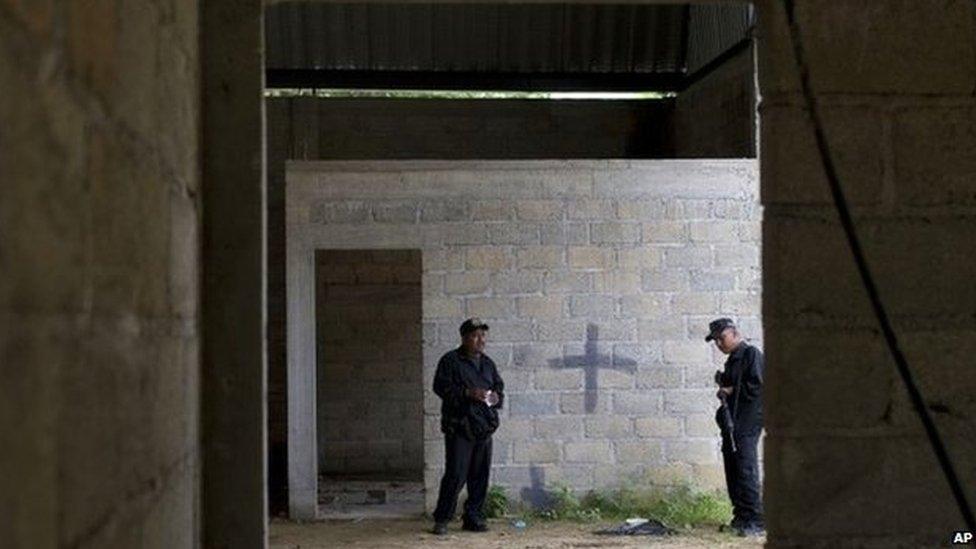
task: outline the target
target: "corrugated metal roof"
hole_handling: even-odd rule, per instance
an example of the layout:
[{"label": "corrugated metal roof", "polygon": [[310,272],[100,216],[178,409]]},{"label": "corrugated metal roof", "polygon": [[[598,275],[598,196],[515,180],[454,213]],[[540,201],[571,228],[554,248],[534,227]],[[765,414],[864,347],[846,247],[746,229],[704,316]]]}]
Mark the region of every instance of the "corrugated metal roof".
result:
[{"label": "corrugated metal roof", "polygon": [[723,4],[697,4],[690,6],[689,15],[687,51],[687,71],[692,74],[739,42],[746,38],[753,23],[753,9],[751,5],[743,3],[727,3]]},{"label": "corrugated metal roof", "polygon": [[376,71],[559,73],[680,73],[685,69],[685,41],[688,6],[665,5],[441,4],[339,4],[297,1],[274,4],[266,9],[266,61],[268,69],[308,69]]}]

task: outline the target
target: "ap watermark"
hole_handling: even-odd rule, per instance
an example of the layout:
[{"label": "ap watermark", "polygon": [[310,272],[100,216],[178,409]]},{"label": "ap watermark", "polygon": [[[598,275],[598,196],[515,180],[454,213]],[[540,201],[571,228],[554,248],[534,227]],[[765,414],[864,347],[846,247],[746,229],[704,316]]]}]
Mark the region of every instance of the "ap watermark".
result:
[{"label": "ap watermark", "polygon": [[965,531],[958,531],[954,532],[951,538],[951,543],[954,545],[968,545],[974,543],[974,536],[973,532]]}]

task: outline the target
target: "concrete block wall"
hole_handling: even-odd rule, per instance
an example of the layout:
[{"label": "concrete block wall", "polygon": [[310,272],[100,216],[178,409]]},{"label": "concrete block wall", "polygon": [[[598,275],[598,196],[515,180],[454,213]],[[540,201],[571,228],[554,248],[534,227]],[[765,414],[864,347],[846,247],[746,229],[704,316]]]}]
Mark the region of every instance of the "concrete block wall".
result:
[{"label": "concrete block wall", "polygon": [[508,487],[512,496],[534,501],[545,487],[560,482],[580,490],[614,486],[636,476],[663,483],[686,480],[709,486],[723,485],[713,413],[716,406],[711,377],[724,358],[702,341],[706,321],[723,313],[739,318],[744,328],[761,346],[759,256],[759,212],[756,164],[754,160],[702,161],[386,162],[289,163],[288,200],[290,248],[411,248],[423,252],[423,348],[424,396],[425,476],[428,504],[432,506],[443,464],[443,443],[439,428],[439,400],[429,389],[438,357],[459,343],[456,326],[467,316],[480,316],[491,325],[487,353],[495,359],[507,384],[508,401],[496,439],[493,482]]},{"label": "concrete block wall", "polygon": [[[770,547],[911,547],[944,545],[963,523],[879,332],[834,213],[802,97],[781,1],[758,1],[761,108],[762,199],[764,204],[764,318],[769,366],[767,376],[766,505]],[[971,319],[976,306],[976,264],[971,259],[976,251],[976,164],[972,153],[976,144],[976,40],[976,4],[968,1],[923,2],[884,0],[873,2],[803,0],[795,3],[799,29],[807,51],[811,83],[821,105],[826,136],[854,214],[868,261],[901,343],[971,501],[976,500],[976,440],[973,436],[976,380],[971,360],[976,336]]]},{"label": "concrete block wall", "polygon": [[422,370],[416,366],[422,359],[421,253],[415,250],[324,250],[316,254],[316,295],[319,470],[326,475],[352,475],[361,478],[421,480],[423,475],[423,387]]},{"label": "concrete block wall", "polygon": [[200,407],[199,374],[200,180],[198,163],[200,94],[197,4],[137,0],[124,2],[0,2],[0,164],[4,178],[0,190],[0,383],[0,536],[4,547],[192,547],[199,544]]}]

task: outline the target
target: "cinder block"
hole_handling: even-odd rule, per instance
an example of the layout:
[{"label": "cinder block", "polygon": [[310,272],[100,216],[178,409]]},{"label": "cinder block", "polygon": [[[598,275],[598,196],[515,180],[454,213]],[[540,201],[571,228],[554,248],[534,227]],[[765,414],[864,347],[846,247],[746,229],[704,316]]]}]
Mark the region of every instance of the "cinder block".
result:
[{"label": "cinder block", "polygon": [[560,413],[565,414],[577,415],[582,414],[605,414],[609,413],[611,400],[610,394],[602,394],[598,391],[583,391],[581,392],[560,393],[559,404]]},{"label": "cinder block", "polygon": [[715,395],[716,391],[712,389],[690,390],[692,389],[665,390],[664,399],[664,409],[671,413],[713,413],[719,407],[719,401]]},{"label": "cinder block", "polygon": [[438,271],[445,271],[460,270],[464,268],[464,253],[462,249],[433,249],[423,251],[422,262],[425,272]]},{"label": "cinder block", "polygon": [[668,291],[685,291],[689,286],[689,272],[687,268],[681,268],[673,269],[670,268],[666,269],[647,269],[642,272],[642,289],[647,292]]},{"label": "cinder block", "polygon": [[622,200],[617,203],[617,218],[621,220],[655,220],[664,219],[666,214],[666,200],[662,198],[657,199]]},{"label": "cinder block", "polygon": [[609,442],[569,442],[564,445],[565,459],[566,462],[600,463],[606,463],[613,459],[612,449]]},{"label": "cinder block", "polygon": [[490,328],[489,335],[490,341],[497,342],[516,342],[533,341],[535,338],[535,330],[532,322],[519,320],[495,320],[489,324]]},{"label": "cinder block", "polygon": [[557,246],[534,246],[532,247],[521,248],[516,251],[517,266],[521,269],[557,269],[565,267],[565,248]]},{"label": "cinder block", "polygon": [[663,445],[660,441],[648,440],[642,440],[640,441],[618,441],[614,443],[616,451],[616,461],[621,464],[634,463],[654,464],[663,462]]},{"label": "cinder block", "polygon": [[615,313],[616,305],[615,300],[612,296],[604,295],[576,295],[569,298],[569,310],[571,315],[575,317],[581,317],[589,319],[604,318],[612,317]]},{"label": "cinder block", "polygon": [[309,222],[315,224],[356,223],[367,223],[370,219],[370,209],[367,203],[360,201],[332,201],[313,204],[311,208]]},{"label": "cinder block", "polygon": [[[648,467],[643,479],[646,482],[658,486],[668,486],[683,485],[691,483],[697,486],[700,485],[699,479],[695,473],[695,466],[684,463],[668,463]],[[714,486],[708,483],[707,488],[719,487],[725,485]]]},{"label": "cinder block", "polygon": [[557,393],[512,393],[507,396],[507,404],[510,415],[514,417],[523,417],[545,415],[551,415],[557,413]]},{"label": "cinder block", "polygon": [[578,369],[548,368],[540,368],[535,371],[534,378],[534,387],[539,390],[577,390],[582,388],[583,384],[583,372]]},{"label": "cinder block", "polygon": [[554,320],[539,324],[539,341],[548,342],[584,341],[586,333],[585,322],[578,320]]},{"label": "cinder block", "polygon": [[664,252],[664,264],[667,269],[685,269],[706,268],[712,266],[712,251],[710,247],[699,245],[690,245],[681,247],[669,248]]},{"label": "cinder block", "polygon": [[638,271],[615,270],[610,272],[595,273],[595,287],[599,288],[599,291],[608,292],[615,296],[620,297],[636,295],[642,293],[642,273]]},{"label": "cinder block", "polygon": [[495,436],[503,438],[510,441],[529,440],[534,439],[534,426],[532,418],[510,418],[500,422],[500,426]]},{"label": "cinder block", "polygon": [[700,364],[710,362],[710,345],[703,341],[693,341],[685,342],[669,341],[664,343],[663,350],[663,358],[666,363],[671,364]]},{"label": "cinder block", "polygon": [[652,223],[642,223],[642,241],[646,243],[673,244],[684,244],[690,240],[688,223],[683,221],[657,221]]},{"label": "cinder block", "polygon": [[488,226],[490,242],[497,245],[534,245],[540,243],[539,225],[535,224],[521,223],[493,223]]},{"label": "cinder block", "polygon": [[614,201],[609,199],[578,199],[569,202],[568,218],[574,220],[606,220],[615,218],[615,210]]},{"label": "cinder block", "polygon": [[621,368],[602,368],[597,371],[597,386],[602,390],[627,389],[632,389],[635,383],[633,370]]},{"label": "cinder block", "polygon": [[682,436],[682,422],[680,417],[664,416],[652,416],[648,417],[640,417],[635,420],[635,434],[640,437],[645,438],[661,438],[678,437]]},{"label": "cinder block", "polygon": [[548,365],[551,360],[561,359],[562,355],[562,346],[558,343],[536,343],[524,344],[514,344],[513,351],[513,365],[518,367],[539,368]]},{"label": "cinder block", "polygon": [[472,247],[465,250],[465,268],[472,270],[486,270],[492,272],[504,271],[513,268],[514,264],[514,253],[510,248],[504,247]]},{"label": "cinder block", "polygon": [[377,222],[382,223],[416,223],[419,217],[418,212],[418,204],[413,201],[377,201],[371,203],[373,219]]},{"label": "cinder block", "polygon": [[627,317],[642,319],[652,317],[661,317],[670,314],[671,310],[671,298],[669,294],[653,293],[638,295],[628,295],[621,298],[621,315]]},{"label": "cinder block", "polygon": [[423,314],[425,319],[459,318],[462,314],[462,301],[458,299],[446,298],[426,298],[423,303]]},{"label": "cinder block", "polygon": [[445,277],[445,293],[449,295],[474,295],[486,293],[490,285],[490,279],[488,271],[472,271],[460,273],[448,273]]},{"label": "cinder block", "polygon": [[516,463],[556,463],[560,461],[560,443],[555,442],[537,441],[532,441],[524,442],[518,441],[513,444],[513,461]]},{"label": "cinder block", "polygon": [[719,444],[717,440],[672,440],[666,440],[665,449],[665,456],[668,461],[675,462],[682,462],[694,464],[702,464],[717,463],[719,460],[719,452],[718,448]]},{"label": "cinder block", "polygon": [[706,220],[713,218],[713,207],[714,201],[710,199],[686,199],[678,198],[668,202],[666,213],[668,219],[685,221],[700,220]]},{"label": "cinder block", "polygon": [[724,314],[745,315],[757,315],[761,313],[761,295],[757,293],[733,292],[723,293],[721,299],[721,309]]},{"label": "cinder block", "polygon": [[590,241],[594,244],[631,244],[640,242],[641,238],[641,226],[636,223],[597,222],[590,224]]},{"label": "cinder block", "polygon": [[685,434],[690,437],[719,437],[719,429],[713,415],[709,414],[693,414],[685,417]]},{"label": "cinder block", "polygon": [[658,343],[664,340],[680,340],[686,338],[687,328],[684,319],[676,315],[666,316],[648,319],[642,319],[638,321],[638,341],[645,343]]},{"label": "cinder block", "polygon": [[492,292],[496,295],[517,295],[534,294],[540,292],[543,286],[543,276],[541,272],[534,272],[518,271],[510,273],[494,273],[491,277],[491,284]]},{"label": "cinder block", "polygon": [[662,410],[663,402],[663,396],[661,392],[657,391],[641,391],[639,392],[631,392],[615,393],[613,396],[613,410],[615,414],[628,415],[635,415],[654,414],[658,413]]},{"label": "cinder block", "polygon": [[578,293],[587,293],[593,291],[593,278],[592,273],[576,271],[555,271],[553,272],[545,272],[543,280],[543,286],[545,293],[563,293],[567,292]]},{"label": "cinder block", "polygon": [[554,416],[536,418],[535,423],[535,435],[538,440],[558,440],[562,441],[580,439],[583,435],[583,429],[582,420],[578,417]]},{"label": "cinder block", "polygon": [[663,248],[659,247],[641,246],[627,248],[616,248],[616,265],[622,269],[631,269],[635,270],[648,269],[652,270],[661,268],[663,264]]},{"label": "cinder block", "polygon": [[654,344],[646,344],[618,343],[613,345],[613,349],[612,364],[616,366],[624,366],[639,369],[653,362],[659,361],[661,357],[661,346]]},{"label": "cinder block", "polygon": [[588,417],[585,421],[585,433],[587,438],[617,439],[626,438],[633,435],[633,422],[630,418],[617,416],[599,416],[597,417]]},{"label": "cinder block", "polygon": [[470,202],[466,200],[435,200],[423,202],[420,206],[420,214],[421,221],[426,223],[441,222],[464,221],[470,218]]},{"label": "cinder block", "polygon": [[739,244],[735,245],[725,246],[720,245],[715,247],[715,266],[719,268],[729,267],[734,268],[756,268],[760,266],[760,260],[759,247],[755,245],[745,244]]},{"label": "cinder block", "polygon": [[518,297],[516,301],[517,305],[518,315],[524,318],[549,319],[562,318],[564,315],[564,297],[559,295],[554,295],[550,296],[532,296]]},{"label": "cinder block", "polygon": [[749,220],[757,217],[758,204],[753,201],[743,200],[726,199],[713,201],[712,214],[716,219],[737,220]]},{"label": "cinder block", "polygon": [[691,292],[683,292],[675,294],[672,305],[676,314],[715,314],[718,310],[719,298],[719,294],[715,293]]},{"label": "cinder block", "polygon": [[588,323],[588,340],[591,336],[595,341],[608,342],[614,342],[618,341],[627,342],[632,342],[637,341],[637,330],[638,322],[633,319],[607,319]]},{"label": "cinder block", "polygon": [[736,272],[729,270],[703,269],[693,270],[690,275],[690,289],[695,292],[714,291],[712,292],[731,291],[736,289],[737,279]]},{"label": "cinder block", "polygon": [[513,298],[501,297],[477,297],[465,299],[466,307],[466,314],[468,317],[497,318],[508,318],[514,314],[515,304]]},{"label": "cinder block", "polygon": [[586,245],[589,241],[589,229],[587,223],[546,223],[541,225],[540,230],[540,240],[542,245],[558,245],[562,246],[571,245]]},{"label": "cinder block", "polygon": [[511,221],[515,219],[515,212],[514,203],[506,200],[487,199],[474,200],[470,205],[472,220],[477,221]]},{"label": "cinder block", "polygon": [[654,365],[649,367],[639,368],[635,377],[638,389],[669,389],[682,387],[683,375],[681,368]]},{"label": "cinder block", "polygon": [[589,465],[584,465],[572,466],[562,465],[558,467],[551,467],[546,469],[546,481],[550,484],[557,484],[571,488],[581,493],[594,488],[593,479],[594,475],[593,466]]},{"label": "cinder block", "polygon": [[727,221],[694,221],[689,223],[689,229],[690,241],[698,243],[710,243],[733,242],[738,240],[738,223]]},{"label": "cinder block", "polygon": [[605,269],[613,267],[614,254],[612,249],[601,247],[590,246],[584,247],[576,247],[574,246],[567,249],[568,259],[568,264],[571,269]]},{"label": "cinder block", "polygon": [[522,200],[515,203],[516,214],[519,220],[526,221],[557,221],[563,219],[566,203],[560,200]]}]

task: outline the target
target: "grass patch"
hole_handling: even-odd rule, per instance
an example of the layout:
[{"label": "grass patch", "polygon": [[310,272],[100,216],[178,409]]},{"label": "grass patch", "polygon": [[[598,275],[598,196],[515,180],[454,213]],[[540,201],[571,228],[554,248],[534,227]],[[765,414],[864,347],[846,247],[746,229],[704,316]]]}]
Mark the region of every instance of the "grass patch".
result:
[{"label": "grass patch", "polygon": [[674,529],[685,529],[704,526],[714,526],[728,522],[731,517],[731,505],[725,495],[717,491],[706,491],[687,484],[670,487],[642,486],[624,486],[609,490],[591,491],[580,497],[569,487],[562,485],[553,485],[547,492],[547,501],[541,508],[531,511],[531,515],[541,520],[565,520],[587,522],[601,520],[621,520],[633,517],[654,518]]},{"label": "grass patch", "polygon": [[506,489],[501,486],[494,485],[489,488],[486,499],[485,506],[485,513],[488,518],[498,518],[506,516],[509,512],[510,504]]}]

